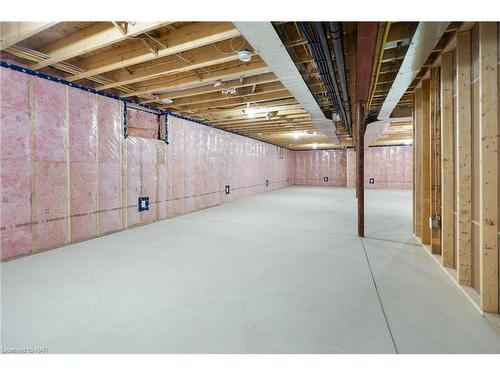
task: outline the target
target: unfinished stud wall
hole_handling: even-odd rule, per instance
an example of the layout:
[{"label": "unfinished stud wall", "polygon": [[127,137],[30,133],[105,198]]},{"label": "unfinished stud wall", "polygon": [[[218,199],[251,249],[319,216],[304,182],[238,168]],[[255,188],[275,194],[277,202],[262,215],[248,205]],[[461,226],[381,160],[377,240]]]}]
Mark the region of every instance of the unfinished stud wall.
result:
[{"label": "unfinished stud wall", "polygon": [[[423,96],[429,91],[429,104],[424,100],[423,105],[415,107],[415,135],[425,134],[425,122],[418,119],[427,117],[424,105],[436,108],[440,115],[440,138],[436,138],[432,133],[428,136],[429,148],[417,148],[418,160],[431,160],[422,165],[422,174],[416,174],[416,185],[422,184],[423,190],[416,189],[414,199],[418,208],[432,197],[435,186],[424,179],[437,166],[432,163],[432,150],[437,146],[440,151],[440,193],[438,211],[441,217],[439,242],[435,248],[433,241],[431,249],[434,253],[442,255],[441,259],[443,266],[452,269],[458,281],[486,313],[499,313],[499,292],[500,288],[498,247],[499,241],[498,222],[500,215],[498,204],[499,186],[498,176],[499,168],[498,139],[499,100],[498,93],[500,85],[499,65],[500,33],[498,23],[477,23],[468,29],[459,31],[453,43],[444,51],[433,70],[439,73],[424,78],[417,88],[415,96],[422,90]],[[432,88],[438,82],[441,96],[432,95]],[[431,245],[431,241],[416,231],[422,242]],[[423,214],[422,225],[428,224],[429,216]]]},{"label": "unfinished stud wall", "polygon": [[[170,145],[156,139],[158,124],[157,115],[134,110],[129,111],[129,134],[136,135],[123,139],[123,102],[4,68],[0,68],[1,99],[1,169],[1,258],[6,259],[58,247],[63,245],[223,203],[232,200],[283,187],[293,183],[294,155],[292,151],[182,119],[168,116]],[[149,211],[138,212],[138,200],[139,196],[149,196]],[[223,188],[230,184],[230,194],[226,195]]]},{"label": "unfinished stud wall", "polygon": [[[407,146],[391,146],[371,147],[365,149],[364,158],[364,170],[365,188],[413,189],[413,147],[409,145]],[[356,187],[356,154],[354,149],[347,149],[347,187]],[[373,184],[370,183],[370,178],[373,178]]]}]

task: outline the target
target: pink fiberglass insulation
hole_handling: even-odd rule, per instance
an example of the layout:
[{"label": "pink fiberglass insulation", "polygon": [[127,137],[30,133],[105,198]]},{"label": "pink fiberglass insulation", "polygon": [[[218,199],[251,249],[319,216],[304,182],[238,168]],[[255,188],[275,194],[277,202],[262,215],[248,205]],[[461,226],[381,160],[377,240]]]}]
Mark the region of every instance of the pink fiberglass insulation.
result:
[{"label": "pink fiberglass insulation", "polygon": [[138,210],[138,199],[141,195],[141,174],[142,176],[141,167],[141,138],[129,137],[126,140],[126,159],[127,167],[126,165],[127,175],[127,207],[126,211],[127,219],[127,226],[130,227],[140,224],[141,220]]},{"label": "pink fiberglass insulation", "polygon": [[356,154],[354,149],[352,148],[351,148],[346,150],[347,164],[347,187],[355,188],[356,184]]},{"label": "pink fiberglass insulation", "polygon": [[33,92],[35,128],[34,183],[36,192],[33,201],[36,223],[34,233],[34,250],[40,250],[60,246],[68,241],[67,234],[67,162],[66,147],[68,131],[66,120],[66,87],[57,83],[42,79],[33,79]]},{"label": "pink fiberglass insulation", "polygon": [[156,149],[158,161],[157,160],[158,171],[157,182],[158,180],[157,198],[157,202],[156,206],[158,219],[163,219],[167,218],[167,190],[166,155],[166,150],[167,148],[165,142],[159,141],[155,143]]},{"label": "pink fiberglass insulation", "polygon": [[132,107],[128,107],[127,114],[128,118],[127,125],[128,135],[138,137],[150,139],[158,139],[158,132],[159,126],[158,115],[152,113],[146,112],[143,110],[135,109]]},{"label": "pink fiberglass insulation", "polygon": [[184,214],[184,200],[185,192],[184,185],[185,181],[184,174],[184,120],[173,117],[169,117],[169,135],[170,133],[169,147],[171,151],[171,180],[169,181],[169,185],[171,193],[169,195],[169,211],[171,216],[175,216]]},{"label": "pink fiberglass insulation", "polygon": [[121,165],[122,123],[122,103],[116,100],[101,96],[97,96],[98,110],[98,128],[99,184],[99,232],[102,234],[122,229],[122,201],[121,197],[122,191],[122,169]]},{"label": "pink fiberglass insulation", "polygon": [[98,171],[97,164],[97,95],[80,90],[70,89],[68,93],[70,163],[70,185],[71,240],[76,241],[97,236],[97,199],[98,195],[97,176]]},{"label": "pink fiberglass insulation", "polygon": [[[412,146],[386,146],[384,147],[371,147],[365,150],[365,188],[381,188],[412,189],[413,169],[413,153]],[[347,149],[347,163],[348,187],[356,187],[356,154],[354,149]],[[372,177],[374,183],[369,183]]]},{"label": "pink fiberglass insulation", "polygon": [[[1,233],[2,259],[59,246],[109,232],[174,216],[285,186],[293,183],[294,153],[275,146],[182,119],[169,116],[169,146],[162,141],[130,136],[124,141],[122,131],[123,103],[115,100],[2,68],[1,133],[1,210]],[[157,116],[137,111],[141,115],[132,116],[138,129],[158,127]],[[150,210],[138,213],[138,199],[142,195],[150,198]],[[230,195],[224,192],[226,184],[230,186]],[[29,82],[33,85],[32,95],[29,90]],[[33,146],[29,140],[33,136]]]},{"label": "pink fiberglass insulation", "polygon": [[183,120],[184,124],[184,213],[192,212],[195,208],[194,204],[195,186],[195,153],[196,149],[195,144],[195,133],[198,126],[197,124],[190,124],[185,120]]},{"label": "pink fiberglass insulation", "polygon": [[32,248],[31,205],[30,201],[31,195],[31,176],[30,115],[29,90],[28,86],[29,76],[11,70],[1,69],[0,74],[0,153],[1,161],[0,174],[1,189],[0,212],[0,238],[1,258],[3,259],[30,253]]},{"label": "pink fiberglass insulation", "polygon": [[347,186],[347,159],[345,150],[314,150],[312,151],[303,151],[295,152],[295,184],[301,185],[326,186]]},{"label": "pink fiberglass insulation", "polygon": [[158,172],[157,169],[157,151],[155,143],[161,141],[155,141],[143,139],[139,139],[141,143],[142,150],[141,171],[141,196],[149,197],[149,210],[140,212],[141,222],[145,224],[153,222],[157,220],[157,204],[155,203],[157,200],[157,191],[158,187],[157,182],[158,178],[157,177]]}]

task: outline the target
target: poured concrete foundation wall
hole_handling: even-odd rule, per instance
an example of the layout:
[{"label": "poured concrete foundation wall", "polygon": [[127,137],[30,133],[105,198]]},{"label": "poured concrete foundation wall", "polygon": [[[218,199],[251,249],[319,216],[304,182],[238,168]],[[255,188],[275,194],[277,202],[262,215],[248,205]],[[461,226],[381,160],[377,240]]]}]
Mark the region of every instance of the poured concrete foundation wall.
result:
[{"label": "poured concrete foundation wall", "polygon": [[[66,244],[193,211],[293,184],[294,156],[292,151],[206,126],[169,116],[169,145],[155,139],[158,133],[158,115],[134,110],[128,110],[129,134],[142,137],[123,137],[123,102],[4,68],[0,69],[1,90],[1,258],[6,259],[62,246]],[[149,197],[149,210],[138,212],[138,197]],[[229,194],[224,193],[228,184]]]}]

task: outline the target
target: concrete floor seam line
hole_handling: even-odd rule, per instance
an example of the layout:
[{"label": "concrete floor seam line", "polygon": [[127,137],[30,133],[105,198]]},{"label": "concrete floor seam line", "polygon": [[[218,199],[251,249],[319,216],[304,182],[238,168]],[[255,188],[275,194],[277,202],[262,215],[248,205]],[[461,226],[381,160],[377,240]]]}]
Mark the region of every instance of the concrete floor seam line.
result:
[{"label": "concrete floor seam line", "polygon": [[386,325],[392,341],[394,348],[396,354],[399,354],[393,334],[386,314],[376,282],[374,276],[369,259],[364,243],[362,238],[360,238],[363,250],[367,263],[374,286],[380,306],[385,320]]}]

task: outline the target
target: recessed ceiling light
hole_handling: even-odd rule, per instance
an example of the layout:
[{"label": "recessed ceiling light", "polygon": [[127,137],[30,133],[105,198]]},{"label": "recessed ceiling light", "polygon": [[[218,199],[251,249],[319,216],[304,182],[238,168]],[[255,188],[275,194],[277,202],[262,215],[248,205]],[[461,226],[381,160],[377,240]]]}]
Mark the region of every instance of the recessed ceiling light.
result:
[{"label": "recessed ceiling light", "polygon": [[251,52],[245,49],[242,49],[238,54],[239,61],[240,60],[244,62],[249,62],[251,59]]}]

